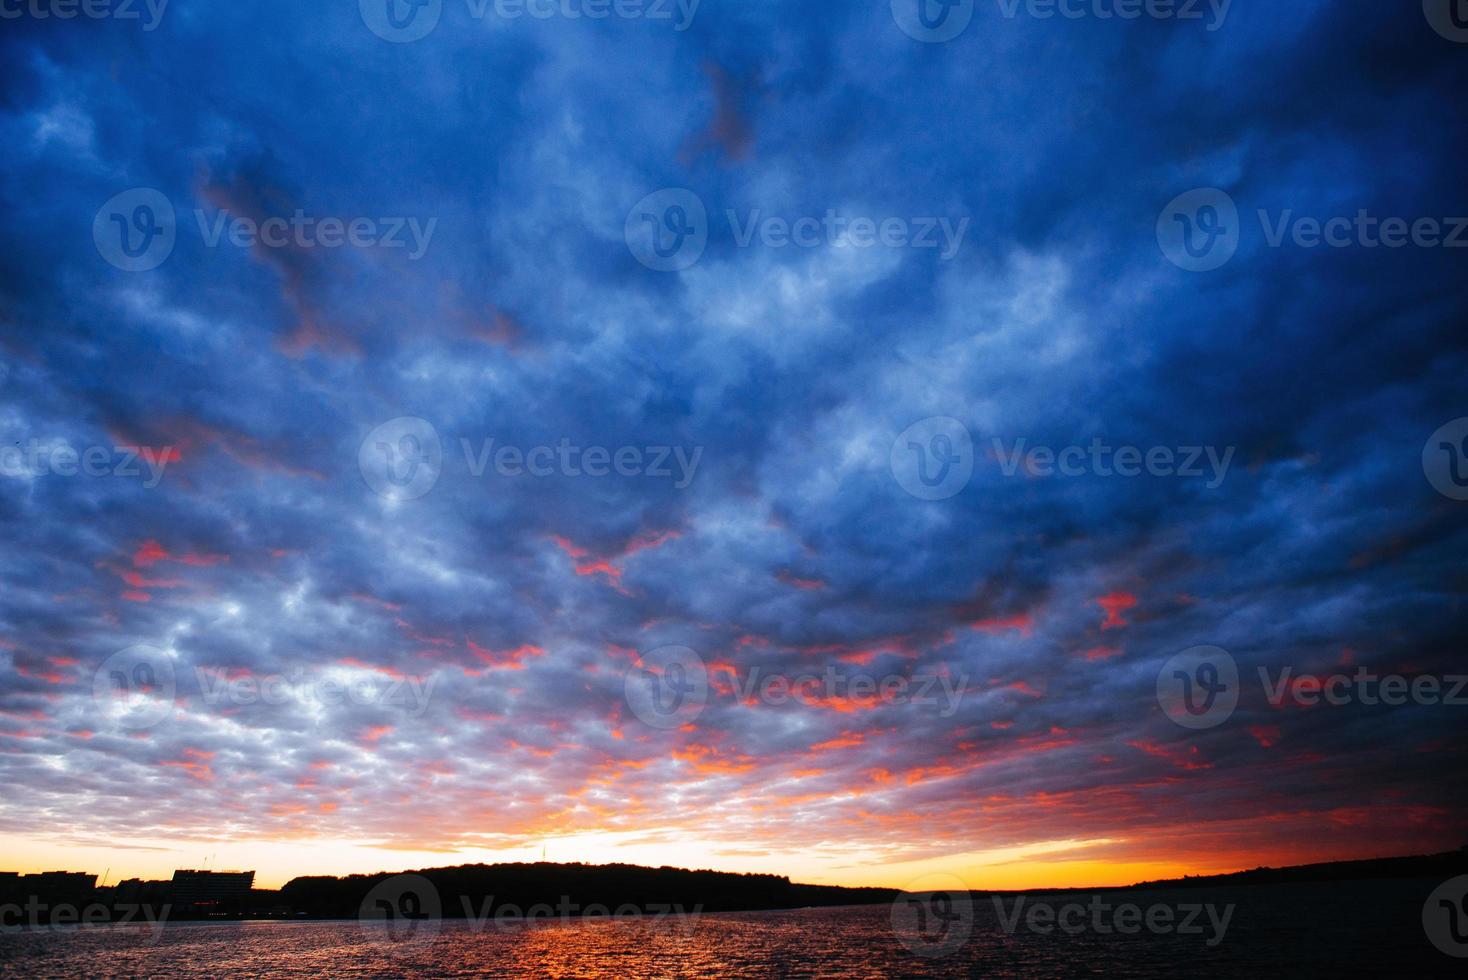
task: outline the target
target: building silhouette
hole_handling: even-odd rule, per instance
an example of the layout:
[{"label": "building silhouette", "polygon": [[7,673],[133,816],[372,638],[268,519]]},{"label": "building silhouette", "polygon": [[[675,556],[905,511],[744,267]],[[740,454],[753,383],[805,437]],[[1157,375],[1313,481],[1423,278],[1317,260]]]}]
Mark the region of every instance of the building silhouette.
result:
[{"label": "building silhouette", "polygon": [[14,902],[32,899],[47,906],[66,905],[79,907],[88,903],[95,893],[96,875],[78,872],[53,871],[33,874],[21,874],[13,872],[0,873],[0,899]]},{"label": "building silhouette", "polygon": [[236,911],[248,897],[254,883],[255,871],[235,871],[175,870],[168,892],[168,901],[177,910],[205,912],[212,911]]}]

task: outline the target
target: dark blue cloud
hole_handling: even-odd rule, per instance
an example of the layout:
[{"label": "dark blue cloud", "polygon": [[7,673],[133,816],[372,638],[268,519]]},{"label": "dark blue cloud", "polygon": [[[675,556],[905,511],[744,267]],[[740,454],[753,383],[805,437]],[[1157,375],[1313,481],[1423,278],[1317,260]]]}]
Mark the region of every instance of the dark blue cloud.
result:
[{"label": "dark blue cloud", "polygon": [[[38,834],[37,813],[98,833],[140,813],[142,837],[212,833],[199,819],[225,803],[244,834],[345,836],[441,848],[562,831],[690,828],[730,846],[856,840],[893,858],[1082,839],[1115,858],[1231,864],[1281,853],[1313,826],[1323,858],[1458,841],[1465,707],[1273,707],[1256,670],[1451,675],[1461,660],[1464,508],[1423,478],[1422,444],[1464,409],[1463,252],[1447,247],[1272,247],[1267,228],[1282,218],[1464,216],[1462,47],[1434,33],[1414,4],[1234,2],[1216,31],[1196,22],[1040,19],[980,1],[964,34],[925,45],[898,30],[886,3],[808,7],[703,1],[687,31],[659,21],[477,18],[458,0],[422,41],[392,44],[368,31],[355,3],[172,3],[154,31],[124,20],[5,21],[0,242],[0,519],[6,530],[0,601],[0,831]],[[623,673],[663,644],[683,644],[741,677],[816,670],[965,678],[954,714],[835,699],[771,705],[720,695],[686,732],[645,727],[624,700]],[[1225,647],[1241,666],[1245,696],[1226,725],[1191,733],[1167,721],[1154,687],[1167,658],[1201,643]],[[1158,214],[1192,188],[1219,188],[1239,209],[1238,255],[1211,273],[1182,270],[1158,249]],[[661,188],[688,188],[707,208],[705,252],[679,273],[649,270],[623,239],[630,209]],[[1054,474],[1005,460],[1032,447],[1207,447],[1230,465],[1202,477]],[[159,191],[176,212],[176,245],[156,270],[123,272],[93,242],[99,207],[139,186]],[[898,433],[936,417],[957,419],[973,437],[973,479],[946,500],[917,500],[890,464]],[[113,654],[143,643],[176,672],[177,708],[138,737],[94,697],[93,673]],[[413,500],[378,494],[358,462],[369,433],[404,416],[427,421],[443,449],[436,482]],[[852,245],[849,225],[804,247],[740,239],[750,220],[827,216],[964,230],[953,249]],[[406,245],[209,243],[222,218],[288,222],[298,213]],[[578,447],[544,476],[497,472],[493,450]],[[297,678],[309,694],[210,696],[218,679]],[[636,450],[634,472],[586,475],[586,447]],[[106,475],[63,475],[52,452],[105,450]],[[164,453],[162,480],[117,472],[129,446]],[[367,683],[372,695],[323,703],[324,681]],[[431,790],[443,808],[406,822],[403,800]],[[386,685],[427,684],[423,702],[386,703]],[[647,473],[664,446],[671,475]],[[487,814],[485,784],[509,807]]]}]

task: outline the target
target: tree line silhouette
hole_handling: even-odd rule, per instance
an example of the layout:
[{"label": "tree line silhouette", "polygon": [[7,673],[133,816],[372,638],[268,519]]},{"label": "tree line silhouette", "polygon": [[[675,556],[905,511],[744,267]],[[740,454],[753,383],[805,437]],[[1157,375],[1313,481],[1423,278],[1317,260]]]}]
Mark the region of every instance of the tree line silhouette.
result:
[{"label": "tree line silhouette", "polygon": [[490,865],[474,864],[389,874],[297,877],[280,889],[280,899],[298,915],[326,918],[356,917],[371,894],[386,882],[412,875],[432,883],[437,906],[444,918],[466,918],[512,905],[524,911],[534,906],[617,909],[633,906],[646,913],[676,909],[687,913],[768,910],[888,903],[898,894],[896,890],[797,884],[782,876],[635,866],[539,863]]}]

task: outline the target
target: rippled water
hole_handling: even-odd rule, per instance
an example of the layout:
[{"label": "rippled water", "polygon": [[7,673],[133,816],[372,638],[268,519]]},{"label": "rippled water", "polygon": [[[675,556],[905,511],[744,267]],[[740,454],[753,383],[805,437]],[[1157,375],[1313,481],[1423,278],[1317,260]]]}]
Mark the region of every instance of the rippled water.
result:
[{"label": "rippled water", "polygon": [[[1464,960],[1451,960],[1429,947],[1420,923],[1421,904],[1435,883],[1403,881],[1321,886],[1306,885],[1104,895],[1108,903],[1232,903],[1236,907],[1223,940],[1209,948],[1205,936],[1034,933],[1022,927],[1010,935],[991,899],[976,901],[968,941],[949,955],[932,960],[918,955],[895,932],[889,906],[707,915],[684,921],[583,921],[495,924],[445,922],[404,941],[355,922],[259,922],[126,927],[0,934],[0,975],[31,977],[398,977],[604,978],[947,977],[1073,977],[1462,976]],[[1088,899],[1072,895],[1030,898],[1056,905]]]}]

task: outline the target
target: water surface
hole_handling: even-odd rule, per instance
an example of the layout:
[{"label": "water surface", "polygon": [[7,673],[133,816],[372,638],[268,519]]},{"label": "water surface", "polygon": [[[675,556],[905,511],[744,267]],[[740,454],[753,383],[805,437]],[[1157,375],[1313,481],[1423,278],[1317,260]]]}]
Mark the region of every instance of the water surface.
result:
[{"label": "water surface", "polygon": [[[446,921],[407,936],[353,922],[179,923],[0,934],[0,975],[32,977],[153,977],[200,980],[222,977],[391,977],[598,978],[955,977],[1244,977],[1462,976],[1464,961],[1449,959],[1429,946],[1420,923],[1422,902],[1436,884],[1427,880],[1245,887],[1103,894],[1108,903],[1235,906],[1226,933],[1212,946],[1213,928],[1196,935],[1121,934],[1033,932],[1022,923],[1011,934],[1002,923],[1014,900],[997,909],[990,898],[975,901],[967,940],[949,955],[927,959],[921,937],[895,930],[890,906],[703,915],[690,920],[559,921],[499,924]],[[1036,895],[1026,902],[1085,903],[1089,895]]]}]

